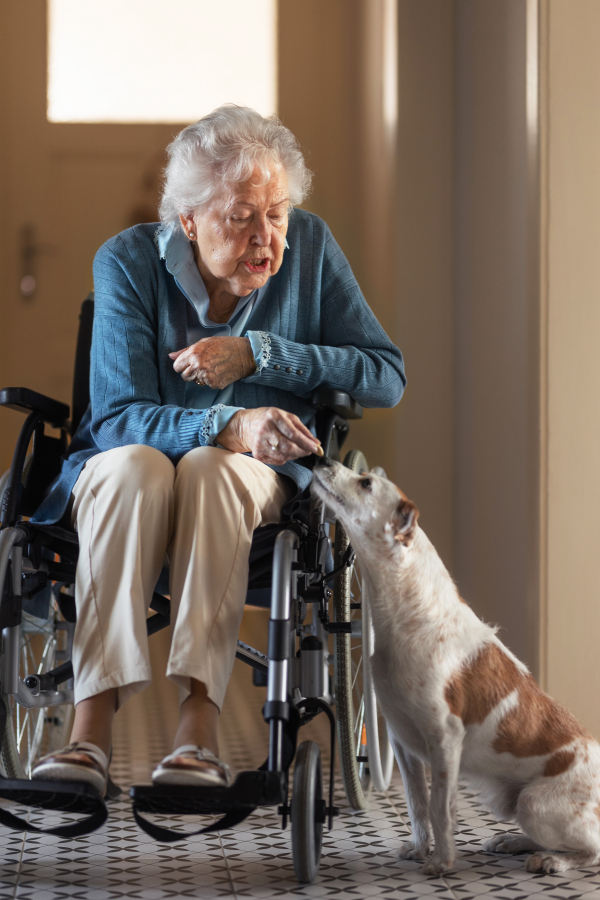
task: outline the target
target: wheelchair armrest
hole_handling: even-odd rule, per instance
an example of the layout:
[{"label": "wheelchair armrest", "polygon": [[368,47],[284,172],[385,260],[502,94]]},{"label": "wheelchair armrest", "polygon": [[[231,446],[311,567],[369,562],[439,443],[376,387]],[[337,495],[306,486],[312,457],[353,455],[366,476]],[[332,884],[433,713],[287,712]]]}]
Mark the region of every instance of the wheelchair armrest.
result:
[{"label": "wheelchair armrest", "polygon": [[36,412],[42,415],[44,420],[50,424],[60,427],[66,425],[70,411],[68,405],[27,388],[9,387],[0,390],[0,406],[29,413]]},{"label": "wheelchair armrest", "polygon": [[333,412],[347,420],[352,420],[361,419],[363,414],[363,410],[361,406],[346,393],[342,391],[330,389],[320,389],[313,393],[311,400],[312,404],[319,409],[325,409]]}]

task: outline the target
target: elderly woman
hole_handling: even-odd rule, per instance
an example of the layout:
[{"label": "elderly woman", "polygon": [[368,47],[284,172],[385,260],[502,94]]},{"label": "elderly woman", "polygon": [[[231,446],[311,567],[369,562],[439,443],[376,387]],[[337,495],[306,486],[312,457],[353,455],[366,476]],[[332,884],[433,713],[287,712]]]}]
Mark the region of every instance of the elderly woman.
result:
[{"label": "elderly woman", "polygon": [[66,515],[79,535],[80,549],[76,583],[77,624],[73,652],[76,710],[70,746],[39,760],[33,777],[87,780],[104,790],[114,712],[135,692],[144,689],[151,677],[146,630],[147,609],[162,568],[168,561],[172,612],[172,638],[167,674],[180,688],[181,711],[173,752],[153,771],[154,782],[186,784],[228,784],[228,766],[218,758],[217,719],[232,668],[247,586],[249,552],[255,528],[280,521],[311,480],[310,459],[322,452],[314,434],[314,409],[309,399],[317,387],[343,389],[364,406],[392,407],[400,400],[405,382],[401,355],[370,311],[347,262],[325,223],[310,213],[292,208],[305,198],[311,179],[294,135],[274,118],[264,118],[250,109],[226,105],[182,131],[171,144],[160,210],[162,225],[137,225],[112,238],[99,250],[94,263],[95,309],[90,378],[91,404],[73,440],[59,480],[34,518],[39,523],[57,522]]}]

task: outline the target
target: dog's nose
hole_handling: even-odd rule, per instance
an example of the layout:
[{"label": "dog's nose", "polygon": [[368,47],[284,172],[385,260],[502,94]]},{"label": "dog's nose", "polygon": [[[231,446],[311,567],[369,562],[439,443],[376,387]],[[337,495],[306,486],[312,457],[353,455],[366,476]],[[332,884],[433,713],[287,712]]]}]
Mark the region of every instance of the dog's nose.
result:
[{"label": "dog's nose", "polygon": [[332,467],[333,463],[332,459],[327,456],[320,457],[322,458],[317,458],[315,466],[319,466]]}]

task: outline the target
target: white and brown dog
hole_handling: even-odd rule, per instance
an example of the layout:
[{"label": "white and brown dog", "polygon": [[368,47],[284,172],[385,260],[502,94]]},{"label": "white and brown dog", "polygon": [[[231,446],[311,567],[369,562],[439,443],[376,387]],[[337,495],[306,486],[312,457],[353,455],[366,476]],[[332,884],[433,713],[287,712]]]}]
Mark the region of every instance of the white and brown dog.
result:
[{"label": "white and brown dog", "polygon": [[[458,777],[462,774],[481,790],[482,801],[500,821],[516,821],[525,834],[501,834],[485,843],[486,850],[514,854],[532,852],[525,865],[529,871],[549,873],[600,863],[600,746],[569,712],[540,689],[526,667],[499,641],[493,628],[482,622],[459,596],[455,584],[426,535],[417,524],[418,510],[394,484],[371,473],[359,475],[325,458],[314,470],[313,491],[343,524],[355,549],[372,611],[375,639],[372,669],[379,703],[386,719],[404,783],[412,829],[412,841],[401,846],[400,857],[426,860],[424,872],[438,875],[452,867],[455,855],[454,824]],[[425,764],[431,767],[431,795],[427,788]],[[429,858],[432,826],[435,843],[433,854]]]}]

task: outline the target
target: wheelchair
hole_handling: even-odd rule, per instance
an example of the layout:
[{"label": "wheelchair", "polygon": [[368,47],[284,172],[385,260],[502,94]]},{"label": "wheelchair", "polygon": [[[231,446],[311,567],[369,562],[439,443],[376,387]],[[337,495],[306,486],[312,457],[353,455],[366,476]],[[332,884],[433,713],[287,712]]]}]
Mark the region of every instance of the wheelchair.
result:
[{"label": "wheelchair", "polygon": [[[309,884],[317,876],[324,828],[339,812],[333,802],[336,731],[342,778],[348,804],[357,811],[365,808],[370,788],[383,792],[389,785],[394,760],[385,725],[379,714],[370,671],[374,632],[355,557],[344,530],[318,502],[306,496],[305,515],[256,530],[251,554],[247,604],[270,608],[267,656],[238,640],[236,656],[254,669],[253,683],[268,686],[263,714],[269,728],[268,758],[259,770],[240,773],[230,788],[135,785],[130,791],[135,820],[151,837],[168,842],[191,836],[148,820],[145,814],[195,814],[221,817],[196,833],[233,827],[260,806],[276,806],[284,829],[291,820],[293,862],[298,881]],[[89,366],[94,304],[91,293],[82,304],[76,351],[72,407],[26,388],[0,389],[0,405],[28,414],[16,444],[10,470],[1,477],[0,567],[2,650],[0,661],[0,799],[29,807],[83,814],[45,832],[68,838],[89,833],[107,820],[106,802],[121,793],[110,780],[106,799],[86,783],[31,780],[32,765],[39,756],[68,743],[73,710],[73,675],[71,652],[76,619],[74,589],[78,544],[76,533],[60,525],[42,526],[27,522],[60,469],[61,460],[89,402]],[[326,455],[339,460],[351,420],[362,417],[362,409],[346,393],[325,389],[313,395],[318,435]],[[320,747],[310,740],[297,745],[298,729],[322,712],[329,719],[331,740],[329,788],[325,798]],[[150,635],[169,625],[170,605],[158,582],[146,626]],[[19,830],[45,831],[18,816],[7,803],[0,804],[0,823]],[[362,453],[354,449],[344,456],[344,464],[359,472],[369,469]],[[58,432],[58,436],[44,433],[46,424]],[[294,766],[290,797],[289,771]]]}]

